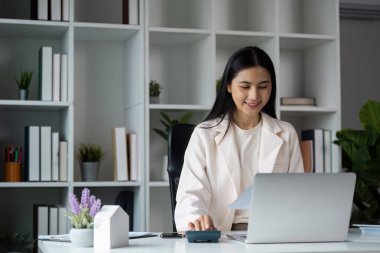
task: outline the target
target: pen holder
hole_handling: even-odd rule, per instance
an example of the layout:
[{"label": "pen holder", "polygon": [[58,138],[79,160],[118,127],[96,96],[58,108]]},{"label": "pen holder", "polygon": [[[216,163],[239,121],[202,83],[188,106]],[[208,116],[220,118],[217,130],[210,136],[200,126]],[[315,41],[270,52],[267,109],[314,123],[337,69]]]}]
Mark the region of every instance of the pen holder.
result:
[{"label": "pen holder", "polygon": [[21,180],[21,163],[19,162],[5,162],[4,165],[4,181],[7,182],[20,182]]}]

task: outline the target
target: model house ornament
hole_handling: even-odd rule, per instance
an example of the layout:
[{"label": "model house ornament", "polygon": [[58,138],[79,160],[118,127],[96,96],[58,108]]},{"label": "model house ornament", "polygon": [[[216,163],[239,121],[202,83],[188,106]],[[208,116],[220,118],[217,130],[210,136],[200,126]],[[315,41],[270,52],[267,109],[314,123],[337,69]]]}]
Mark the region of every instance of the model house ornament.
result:
[{"label": "model house ornament", "polygon": [[120,206],[116,205],[104,205],[94,218],[94,250],[110,249],[128,246],[129,242],[129,216]]}]

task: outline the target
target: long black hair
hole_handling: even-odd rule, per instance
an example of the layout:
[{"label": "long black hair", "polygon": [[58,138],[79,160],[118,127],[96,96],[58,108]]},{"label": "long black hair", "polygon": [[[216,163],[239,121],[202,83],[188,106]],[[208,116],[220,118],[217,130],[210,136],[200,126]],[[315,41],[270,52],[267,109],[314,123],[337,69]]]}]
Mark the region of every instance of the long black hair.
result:
[{"label": "long black hair", "polygon": [[[263,107],[262,111],[274,118],[276,118],[275,108],[276,88],[276,79],[274,66],[272,61],[265,51],[257,47],[248,46],[238,50],[231,56],[225,67],[221,80],[221,85],[219,89],[213,106],[210,112],[204,121],[215,119],[220,117],[221,121],[218,124],[224,119],[227,114],[232,116],[236,108],[236,106],[232,98],[232,94],[227,91],[227,87],[239,72],[248,68],[258,66],[262,67],[268,71],[270,75],[272,84],[272,89],[268,103]],[[231,122],[231,116],[229,121]]]}]

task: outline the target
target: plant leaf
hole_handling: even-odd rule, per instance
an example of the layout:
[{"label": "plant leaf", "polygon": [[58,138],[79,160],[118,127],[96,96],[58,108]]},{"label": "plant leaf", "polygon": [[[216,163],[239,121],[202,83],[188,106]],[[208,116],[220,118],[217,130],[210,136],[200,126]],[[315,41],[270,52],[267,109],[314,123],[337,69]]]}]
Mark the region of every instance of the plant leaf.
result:
[{"label": "plant leaf", "polygon": [[359,113],[359,117],[361,122],[364,129],[371,129],[375,130],[379,135],[380,133],[380,103],[373,100],[369,100],[366,104],[363,105]]}]

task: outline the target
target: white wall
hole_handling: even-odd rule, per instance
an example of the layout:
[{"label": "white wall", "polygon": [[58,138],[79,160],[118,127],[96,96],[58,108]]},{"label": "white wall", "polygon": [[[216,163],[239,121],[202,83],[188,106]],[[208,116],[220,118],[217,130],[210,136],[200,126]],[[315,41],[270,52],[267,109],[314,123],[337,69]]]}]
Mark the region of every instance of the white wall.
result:
[{"label": "white wall", "polygon": [[349,128],[362,129],[358,116],[359,111],[361,106],[369,99],[380,101],[380,20],[374,21],[369,20],[347,19],[341,19],[340,25],[341,53],[341,72],[342,116],[342,128]]}]

